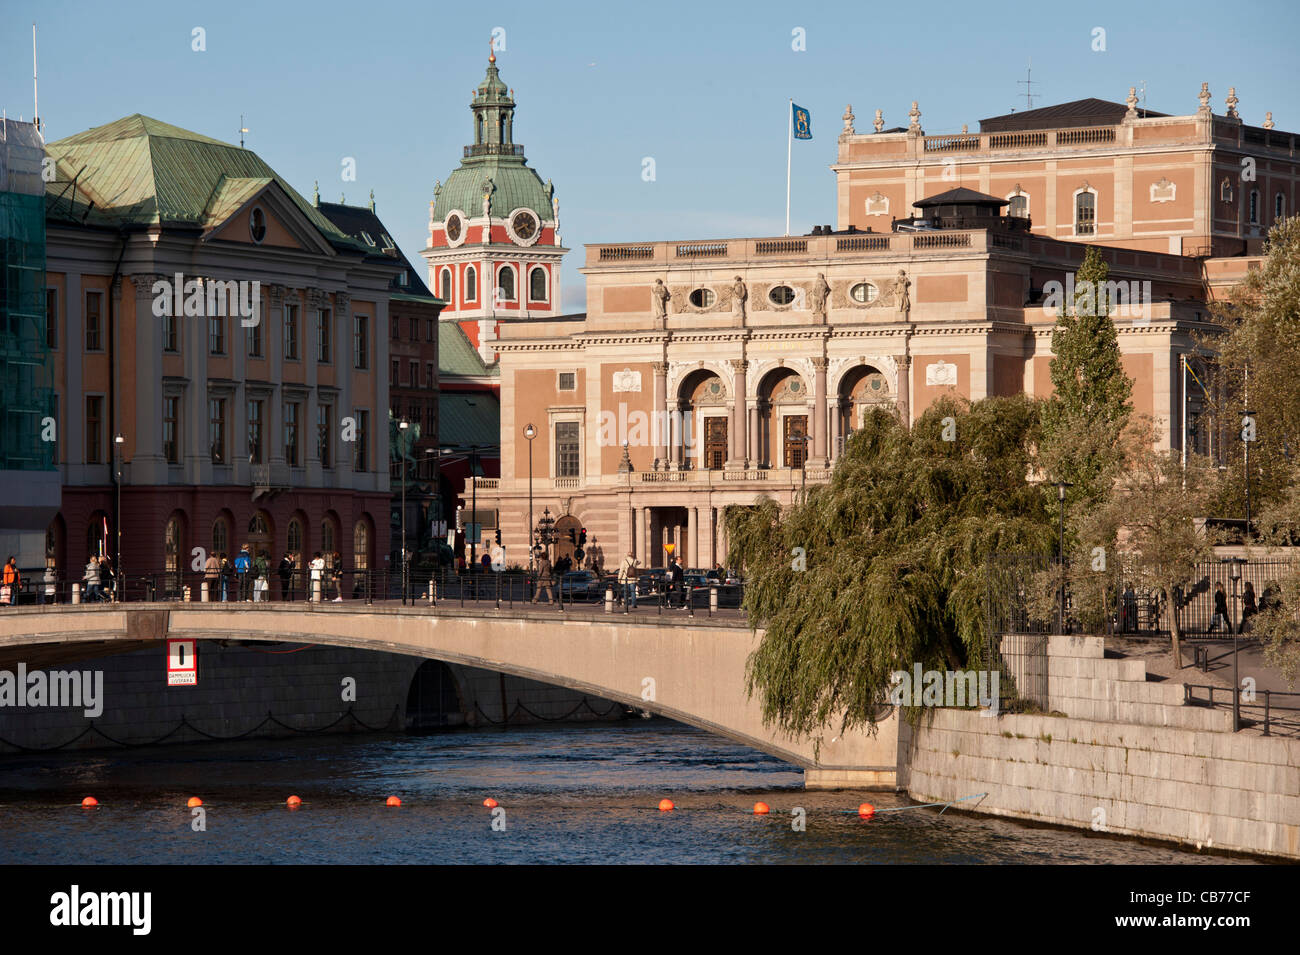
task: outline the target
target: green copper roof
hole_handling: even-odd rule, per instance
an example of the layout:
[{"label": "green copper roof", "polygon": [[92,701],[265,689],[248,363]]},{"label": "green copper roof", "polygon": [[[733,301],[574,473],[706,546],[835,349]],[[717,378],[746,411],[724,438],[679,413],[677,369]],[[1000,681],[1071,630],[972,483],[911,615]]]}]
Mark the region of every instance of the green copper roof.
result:
[{"label": "green copper roof", "polygon": [[440,444],[455,446],[496,445],[500,438],[500,403],[496,396],[490,393],[475,393],[471,394],[442,392],[438,399],[439,422],[438,435]]},{"label": "green copper roof", "polygon": [[438,325],[438,359],[440,376],[461,377],[500,377],[499,364],[486,365],[459,324],[453,321],[440,321]]},{"label": "green copper roof", "polygon": [[552,195],[535,171],[527,166],[524,157],[483,156],[464,159],[462,163],[435,192],[434,220],[442,221],[453,209],[459,209],[468,217],[481,217],[485,182],[490,178],[494,187],[491,199],[492,216],[503,218],[515,209],[526,208],[536,213],[542,221],[553,219]]},{"label": "green copper roof", "polygon": [[118,225],[167,224],[210,227],[223,212],[227,215],[268,183],[275,182],[309,221],[335,246],[365,248],[344,234],[253,152],[136,113],[127,117],[48,144],[47,155],[57,161],[57,179],[46,186],[51,216],[65,215],[80,221],[88,200],[94,203],[88,222]]}]

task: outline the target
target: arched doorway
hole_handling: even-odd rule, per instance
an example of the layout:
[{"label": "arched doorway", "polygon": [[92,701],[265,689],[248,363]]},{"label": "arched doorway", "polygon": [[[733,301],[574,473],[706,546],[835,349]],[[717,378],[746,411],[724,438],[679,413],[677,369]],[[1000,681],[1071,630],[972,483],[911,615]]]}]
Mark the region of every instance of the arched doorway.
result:
[{"label": "arched doorway", "polygon": [[574,556],[577,547],[576,543],[582,524],[576,517],[567,514],[557,520],[555,526],[556,541],[554,546],[553,563],[558,563],[562,557],[569,557],[575,569],[581,564]]},{"label": "arched doorway", "polygon": [[250,548],[250,554],[254,557],[261,554],[270,560],[274,546],[274,526],[270,515],[264,510],[258,510],[249,521],[246,540]]},{"label": "arched doorway", "polygon": [[723,470],[728,456],[730,393],[722,379],[712,371],[701,369],[686,376],[678,390],[678,407],[682,424],[681,443],[687,446],[678,450],[678,460],[684,467],[708,470]]},{"label": "arched doorway", "polygon": [[835,428],[837,436],[836,456],[842,451],[843,446],[852,432],[861,428],[864,416],[873,407],[893,408],[895,404],[895,396],[885,375],[876,367],[869,365],[858,365],[846,372],[838,385],[835,415]]},{"label": "arched doorway", "polygon": [[782,367],[773,370],[763,377],[758,390],[758,435],[757,439],[759,466],[768,468],[777,467],[798,469],[802,466],[810,450],[806,444],[810,434],[809,391],[802,377],[792,370]]},{"label": "arched doorway", "polygon": [[68,580],[66,526],[62,513],[58,513],[47,527],[45,538],[45,566],[54,570],[56,580]]},{"label": "arched doorway", "polygon": [[338,551],[341,555],[340,522],[337,514],[332,510],[326,512],[321,522],[320,537],[320,549],[324,555],[328,566],[333,567],[333,555]]}]

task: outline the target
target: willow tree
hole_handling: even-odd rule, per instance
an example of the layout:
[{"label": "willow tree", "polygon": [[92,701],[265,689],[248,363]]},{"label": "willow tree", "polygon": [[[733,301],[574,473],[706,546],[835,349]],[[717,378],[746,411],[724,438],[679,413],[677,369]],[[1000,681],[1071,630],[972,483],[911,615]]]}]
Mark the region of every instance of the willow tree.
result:
[{"label": "willow tree", "polygon": [[1031,452],[1039,433],[1039,408],[1024,395],[983,399],[972,404],[954,398],[937,401],[909,430],[892,414],[875,409],[849,440],[828,484],[809,491],[806,502],[785,509],[770,500],[751,508],[729,508],[730,562],[743,566],[747,580],[745,605],[754,628],[765,631],[747,666],[749,692],[760,694],[764,721],[798,736],[815,736],[838,719],[841,730],[875,723],[878,706],[887,699],[891,673],[915,666],[942,670],[981,665],[986,627],[987,557],[998,552],[1043,552],[1054,536],[1038,489],[1027,481]]}]

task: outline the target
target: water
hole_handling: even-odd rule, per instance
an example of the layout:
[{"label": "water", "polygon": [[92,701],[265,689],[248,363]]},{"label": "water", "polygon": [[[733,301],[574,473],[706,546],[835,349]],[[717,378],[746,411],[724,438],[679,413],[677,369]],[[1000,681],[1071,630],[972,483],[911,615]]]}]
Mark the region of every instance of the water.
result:
[{"label": "water", "polygon": [[[800,772],[775,758],[686,726],[655,720],[600,725],[457,732],[426,736],[334,737],[168,747],[63,756],[7,757],[0,761],[0,863],[806,863],[1222,863],[1225,858],[1126,840],[929,808],[887,813],[862,822],[855,809],[865,799],[881,809],[910,803],[902,794],[804,791]],[[194,833],[186,800],[195,794],[205,800],[207,831]],[[489,795],[505,808],[505,831],[492,831],[492,813],[480,804]],[[791,809],[806,809],[807,831],[793,832]],[[770,817],[754,817],[751,808],[759,799],[772,806]],[[670,814],[655,808],[664,796],[678,804]],[[79,808],[85,794],[101,801],[97,810]],[[291,793],[305,800],[295,812],[284,805]],[[400,795],[402,809],[384,806],[387,796]]]}]

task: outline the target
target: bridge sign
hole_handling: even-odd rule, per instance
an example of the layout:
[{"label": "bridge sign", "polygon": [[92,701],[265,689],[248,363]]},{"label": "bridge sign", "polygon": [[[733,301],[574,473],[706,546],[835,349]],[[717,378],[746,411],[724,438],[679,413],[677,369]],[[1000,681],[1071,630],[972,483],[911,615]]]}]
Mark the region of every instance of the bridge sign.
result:
[{"label": "bridge sign", "polygon": [[192,639],[168,639],[167,686],[197,686],[197,664],[196,641]]}]

